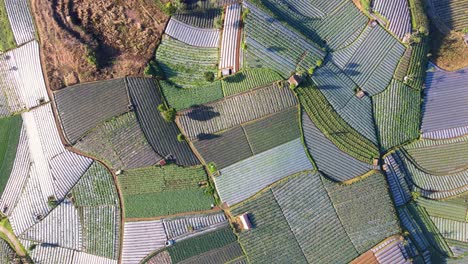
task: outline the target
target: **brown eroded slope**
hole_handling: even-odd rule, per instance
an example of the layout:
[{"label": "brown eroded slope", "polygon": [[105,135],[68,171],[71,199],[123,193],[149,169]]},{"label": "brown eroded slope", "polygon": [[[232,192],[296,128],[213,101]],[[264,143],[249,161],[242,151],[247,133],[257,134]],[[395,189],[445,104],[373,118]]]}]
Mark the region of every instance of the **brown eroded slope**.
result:
[{"label": "brown eroded slope", "polygon": [[41,54],[50,88],[56,90],[66,86],[78,83],[119,77],[127,75],[136,75],[141,74],[146,64],[153,56],[168,17],[162,13],[151,0],[134,0],[106,1],[84,0],[32,0],[32,7],[41,41]]}]

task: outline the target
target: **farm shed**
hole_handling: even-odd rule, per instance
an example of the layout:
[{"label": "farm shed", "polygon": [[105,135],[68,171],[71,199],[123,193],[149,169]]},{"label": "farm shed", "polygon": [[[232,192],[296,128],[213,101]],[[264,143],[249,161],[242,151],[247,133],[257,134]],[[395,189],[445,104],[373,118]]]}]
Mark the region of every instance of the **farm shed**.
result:
[{"label": "farm shed", "polygon": [[249,213],[247,212],[238,217],[240,221],[241,224],[241,228],[244,230],[249,230],[253,227],[249,217]]},{"label": "farm shed", "polygon": [[29,7],[29,1],[25,0],[5,0],[5,5],[8,17],[16,42],[18,46],[22,45],[27,42],[35,39],[36,34],[32,16],[31,15]]},{"label": "farm shed", "polygon": [[468,91],[467,87],[468,79],[467,68],[452,72],[445,71],[439,68],[435,65],[431,63],[429,67],[435,70],[428,71],[426,79],[426,88],[424,91],[424,99],[422,117],[422,130],[423,138],[434,139],[442,139],[458,137],[468,134],[468,109],[467,105],[468,99]]},{"label": "farm shed", "polygon": [[163,224],[161,220],[156,220],[152,221],[128,222],[124,224],[123,244],[122,251],[122,262],[126,264],[138,264],[145,256],[154,251],[165,246],[166,236]]},{"label": "farm shed", "polygon": [[223,28],[222,37],[221,47],[219,68],[224,74],[228,75],[236,73],[240,69],[239,53],[241,37],[241,14],[242,6],[237,3],[226,6],[224,24]]},{"label": "farm shed", "polygon": [[260,191],[269,185],[290,175],[307,170],[314,169],[305,152],[300,139],[296,139],[287,143],[271,149],[232,165],[221,170],[221,175],[214,179],[221,200],[231,206],[248,198]]},{"label": "farm shed", "polygon": [[39,45],[37,41],[32,41],[20,47],[2,54],[0,54],[0,84],[7,99],[8,105],[10,112],[19,112],[39,105],[49,101],[49,98],[46,89],[39,56]]},{"label": "farm shed", "polygon": [[58,112],[58,116],[67,139],[71,144],[75,144],[85,133],[103,122],[116,116],[121,115],[129,111],[130,102],[125,78],[116,79],[73,85],[55,92],[54,97]]},{"label": "farm shed", "polygon": [[216,29],[209,29],[199,28],[183,23],[172,17],[166,27],[165,32],[168,35],[191,46],[206,47],[218,47],[219,43],[220,35],[220,30]]}]

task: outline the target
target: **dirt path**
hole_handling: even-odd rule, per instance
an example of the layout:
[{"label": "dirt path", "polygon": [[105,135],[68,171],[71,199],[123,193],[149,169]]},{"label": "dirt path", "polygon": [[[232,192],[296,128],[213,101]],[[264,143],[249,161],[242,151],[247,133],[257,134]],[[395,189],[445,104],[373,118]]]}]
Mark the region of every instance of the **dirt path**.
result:
[{"label": "dirt path", "polygon": [[145,221],[158,220],[166,218],[170,218],[183,216],[187,216],[201,214],[207,214],[212,213],[223,212],[221,208],[219,207],[214,207],[213,209],[200,211],[187,212],[183,213],[168,215],[160,216],[156,217],[144,218],[124,218],[125,222],[130,222]]},{"label": "dirt path", "polygon": [[13,245],[14,245],[14,249],[19,256],[24,257],[26,256],[26,252],[24,252],[24,251],[16,236],[13,234],[6,228],[4,226],[0,226],[0,232],[6,235],[6,236]]}]

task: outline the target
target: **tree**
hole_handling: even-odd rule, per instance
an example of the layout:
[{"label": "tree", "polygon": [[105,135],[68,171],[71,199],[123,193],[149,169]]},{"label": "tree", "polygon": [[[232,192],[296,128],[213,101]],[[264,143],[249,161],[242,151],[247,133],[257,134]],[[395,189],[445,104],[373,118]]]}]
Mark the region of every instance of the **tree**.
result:
[{"label": "tree", "polygon": [[221,29],[222,27],[222,19],[223,18],[219,17],[215,19],[214,22],[214,27],[218,29]]},{"label": "tree", "polygon": [[182,134],[181,133],[177,135],[177,140],[180,142],[184,142],[186,139],[186,137]]},{"label": "tree", "polygon": [[316,66],[319,67],[323,64],[323,60],[321,59],[320,59],[316,61]]},{"label": "tree", "polygon": [[205,72],[204,75],[205,80],[209,82],[213,82],[215,77],[213,72]]}]

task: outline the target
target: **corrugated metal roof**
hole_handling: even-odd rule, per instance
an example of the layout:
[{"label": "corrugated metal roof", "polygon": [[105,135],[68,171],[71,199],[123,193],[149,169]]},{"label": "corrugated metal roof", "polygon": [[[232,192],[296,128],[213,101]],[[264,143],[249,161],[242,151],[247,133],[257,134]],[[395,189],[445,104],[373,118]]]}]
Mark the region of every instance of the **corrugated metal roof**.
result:
[{"label": "corrugated metal roof", "polygon": [[283,178],[296,173],[307,170],[312,170],[313,167],[305,153],[304,148],[300,139],[296,139],[287,143],[274,148],[232,165],[221,170],[221,175],[214,179],[216,184],[217,189],[222,201],[230,205],[238,203],[248,198],[269,185]]},{"label": "corrugated metal roof", "polygon": [[175,19],[171,18],[165,30],[165,33],[170,36],[189,45],[201,47],[218,47],[220,36],[220,30],[216,29],[209,29],[199,28],[186,24]]},{"label": "corrugated metal roof", "polygon": [[30,12],[29,6],[29,2],[26,0],[5,0],[5,5],[8,17],[17,45],[21,45],[29,41],[34,39],[36,34],[33,19]]},{"label": "corrugated metal roof", "polygon": [[154,221],[128,222],[124,224],[124,229],[122,253],[122,264],[138,264],[143,258],[153,251],[154,251],[165,246],[166,236],[162,220],[156,220]]}]

